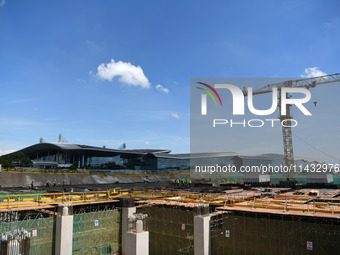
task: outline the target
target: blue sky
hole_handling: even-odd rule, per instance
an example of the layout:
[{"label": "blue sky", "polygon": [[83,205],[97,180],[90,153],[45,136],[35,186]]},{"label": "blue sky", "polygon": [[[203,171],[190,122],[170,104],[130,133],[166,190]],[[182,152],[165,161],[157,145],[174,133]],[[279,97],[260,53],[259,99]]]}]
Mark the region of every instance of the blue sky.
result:
[{"label": "blue sky", "polygon": [[[0,152],[4,153],[37,143],[42,136],[46,142],[57,142],[59,132],[71,143],[117,148],[125,142],[128,149],[139,148],[166,148],[178,153],[190,150],[190,97],[189,92],[190,78],[197,77],[300,77],[306,68],[316,67],[328,74],[339,72],[340,42],[340,5],[338,1],[110,1],[52,1],[0,0],[0,84],[1,88],[0,137]],[[330,125],[332,148],[339,147],[340,124]],[[331,149],[325,141],[319,139],[315,145],[327,151]],[[311,137],[321,135],[319,129]]]}]

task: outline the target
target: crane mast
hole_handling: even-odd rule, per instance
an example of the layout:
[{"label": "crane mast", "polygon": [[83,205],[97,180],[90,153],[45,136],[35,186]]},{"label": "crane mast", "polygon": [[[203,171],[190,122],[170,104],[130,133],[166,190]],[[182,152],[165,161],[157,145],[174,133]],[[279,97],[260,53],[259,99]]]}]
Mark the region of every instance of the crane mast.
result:
[{"label": "crane mast", "polygon": [[[287,104],[286,107],[286,115],[281,115],[281,88],[279,91],[278,102],[280,115],[279,116],[280,122],[285,121],[286,125],[282,125],[283,146],[284,148],[284,158],[285,166],[288,166],[291,170],[293,165],[294,167],[294,160],[293,143],[292,138],[291,121],[292,117],[290,113],[290,111],[291,105]],[[294,182],[295,180],[295,175],[294,171],[288,171],[286,177],[288,181],[291,177]]]},{"label": "crane mast", "polygon": [[[279,83],[271,84],[265,86],[255,91],[251,94],[256,95],[263,94],[272,92],[272,88],[278,88],[278,96],[279,116],[280,122],[285,121],[286,125],[282,125],[283,146],[284,150],[284,158],[285,166],[287,166],[292,170],[287,173],[287,181],[291,180],[295,181],[295,175],[294,171],[292,167],[294,164],[293,141],[292,140],[291,120],[292,118],[290,109],[291,105],[286,104],[286,115],[281,115],[281,87],[303,87],[308,89],[313,88],[318,85],[332,83],[340,81],[340,73],[333,74],[309,78],[295,80],[291,80]],[[246,97],[247,93],[244,88],[243,92]]]}]

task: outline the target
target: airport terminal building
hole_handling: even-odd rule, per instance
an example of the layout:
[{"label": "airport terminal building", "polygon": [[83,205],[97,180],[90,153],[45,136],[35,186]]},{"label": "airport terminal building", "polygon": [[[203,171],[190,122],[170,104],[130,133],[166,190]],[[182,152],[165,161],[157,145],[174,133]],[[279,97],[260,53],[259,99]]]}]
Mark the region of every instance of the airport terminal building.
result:
[{"label": "airport terminal building", "polygon": [[[268,165],[284,165],[284,159],[282,154],[264,154],[253,156],[247,156],[232,152],[221,152],[181,154],[171,154],[171,150],[153,149],[139,149],[135,150],[119,149],[112,149],[104,147],[99,147],[66,143],[39,143],[23,149],[19,151],[29,156],[33,163],[33,166],[39,168],[47,168],[68,167],[75,165],[79,168],[97,168],[103,165],[114,162],[116,165],[127,166],[132,166],[137,170],[186,170],[190,169],[190,164],[201,165],[218,164],[222,166],[227,165],[235,166],[237,169],[241,166]],[[311,159],[295,157],[295,163],[301,165],[307,165],[313,163],[321,163]]]},{"label": "airport terminal building", "polygon": [[80,168],[86,168],[97,167],[112,162],[124,166],[133,165],[137,169],[141,169],[141,164],[143,160],[143,157],[149,153],[170,153],[170,151],[164,150],[128,150],[112,149],[104,147],[99,147],[66,143],[39,143],[23,149],[19,151],[29,156],[33,163],[34,167],[43,168],[69,167],[76,164]]}]

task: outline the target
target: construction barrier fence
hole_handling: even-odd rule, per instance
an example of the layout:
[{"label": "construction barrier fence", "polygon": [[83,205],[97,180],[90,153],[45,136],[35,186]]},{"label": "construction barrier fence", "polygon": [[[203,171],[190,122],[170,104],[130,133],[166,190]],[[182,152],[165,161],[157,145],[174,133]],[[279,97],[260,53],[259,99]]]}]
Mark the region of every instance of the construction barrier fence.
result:
[{"label": "construction barrier fence", "polygon": [[140,208],[136,211],[139,213],[148,214],[149,247],[149,255],[185,255],[194,254],[194,225],[193,227],[194,215],[193,208],[187,207],[159,205],[160,206],[149,206]]},{"label": "construction barrier fence", "polygon": [[121,248],[121,239],[120,235],[121,227],[121,215],[119,209],[114,209],[110,210],[107,210],[95,212],[73,214],[73,255],[92,254],[115,254],[119,252]]},{"label": "construction barrier fence", "polygon": [[336,218],[304,217],[295,215],[291,216],[287,215],[272,214],[245,212],[231,212],[229,211],[211,218],[211,254],[287,254],[339,254],[340,246],[340,220]]},{"label": "construction barrier fence", "polygon": [[[41,218],[19,221],[2,223],[0,224],[1,242],[2,243],[1,247],[0,254],[23,254],[27,255],[32,254],[47,255],[54,254],[54,241],[55,217],[49,217],[47,218]],[[28,249],[29,253],[26,253]]]}]

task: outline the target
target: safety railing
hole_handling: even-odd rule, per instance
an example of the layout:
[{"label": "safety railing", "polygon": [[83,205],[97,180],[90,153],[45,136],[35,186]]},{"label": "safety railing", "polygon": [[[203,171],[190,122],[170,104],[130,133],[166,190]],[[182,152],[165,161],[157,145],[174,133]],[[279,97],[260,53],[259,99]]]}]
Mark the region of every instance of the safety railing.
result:
[{"label": "safety railing", "polygon": [[316,212],[325,213],[340,213],[340,204],[337,198],[331,202],[319,201],[317,199],[307,200],[301,200],[279,199],[264,197],[260,197],[252,195],[246,196],[238,196],[234,195],[228,196],[221,194],[203,193],[186,191],[156,190],[151,190],[147,189],[143,190],[131,190],[116,188],[105,191],[92,191],[61,193],[48,193],[24,194],[9,194],[0,196],[0,209],[28,206],[50,205],[64,203],[76,203],[111,200],[118,197],[131,197],[140,200],[170,200],[185,203],[195,203],[208,204],[216,206],[222,206],[250,208],[254,209],[257,208],[271,209],[287,211]]},{"label": "safety railing", "polygon": [[105,191],[88,191],[80,192],[58,193],[29,194],[1,195],[0,198],[0,209],[5,208],[9,208],[29,206],[50,205],[64,203],[76,203],[96,201],[100,201],[111,200],[114,198],[128,194],[129,191],[118,188]]}]

